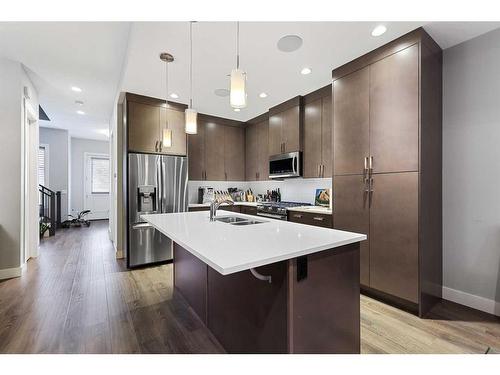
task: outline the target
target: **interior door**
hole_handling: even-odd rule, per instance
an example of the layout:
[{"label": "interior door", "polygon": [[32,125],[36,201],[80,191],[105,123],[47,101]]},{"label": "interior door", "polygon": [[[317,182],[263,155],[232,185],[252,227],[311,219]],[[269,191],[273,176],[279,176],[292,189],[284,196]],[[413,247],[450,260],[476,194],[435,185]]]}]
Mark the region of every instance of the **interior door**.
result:
[{"label": "interior door", "polygon": [[109,156],[106,154],[101,154],[85,153],[85,171],[84,176],[85,184],[84,205],[84,209],[92,211],[88,214],[87,218],[91,220],[105,219],[109,219],[109,212],[110,202],[109,198],[110,186],[110,167]]},{"label": "interior door", "polygon": [[413,302],[418,303],[418,172],[379,174],[373,176],[373,181],[370,214],[370,287]]},{"label": "interior door", "polygon": [[193,134],[187,135],[188,139],[188,149],[189,179],[199,181],[205,179],[205,125],[203,121],[199,121],[197,129],[197,134]]},{"label": "interior door", "polygon": [[245,147],[245,163],[246,181],[254,181],[258,179],[258,162],[259,156],[258,131],[257,124],[249,124],[245,130],[246,134],[245,139],[246,144]]},{"label": "interior door", "polygon": [[242,127],[228,126],[224,126],[224,157],[225,179],[232,181],[245,181],[245,131]]},{"label": "interior door", "polygon": [[282,145],[283,141],[282,134],[282,124],[283,120],[282,117],[282,113],[278,113],[269,117],[268,140],[268,153],[270,156],[277,155],[282,153]]},{"label": "interior door", "polygon": [[205,167],[206,179],[212,181],[225,181],[225,170],[224,161],[225,157],[224,142],[224,126],[212,122],[208,122],[205,127]]},{"label": "interior door", "polygon": [[333,190],[334,198],[333,202],[334,220],[334,228],[336,229],[349,231],[366,234],[368,239],[360,243],[360,281],[362,285],[370,286],[370,216],[367,186],[362,175],[349,175],[347,176],[336,176],[333,180]]},{"label": "interior door", "polygon": [[375,63],[370,66],[370,153],[373,157],[373,168],[375,173],[418,171],[418,160],[419,82],[419,67],[418,62],[419,48],[416,44],[401,51],[387,57]]},{"label": "interior door", "polygon": [[304,108],[304,141],[303,164],[303,178],[316,178],[321,177],[322,151],[322,97],[310,103],[307,103]]},{"label": "interior door", "polygon": [[334,111],[333,120],[333,131],[334,175],[362,174],[364,169],[365,158],[369,156],[369,68],[367,67],[339,79],[333,82],[333,107]]},{"label": "interior door", "polygon": [[128,129],[128,142],[130,151],[141,152],[147,152],[152,153],[157,152],[156,145],[160,138],[160,107],[132,101],[127,102],[128,112],[128,121],[127,125]]}]

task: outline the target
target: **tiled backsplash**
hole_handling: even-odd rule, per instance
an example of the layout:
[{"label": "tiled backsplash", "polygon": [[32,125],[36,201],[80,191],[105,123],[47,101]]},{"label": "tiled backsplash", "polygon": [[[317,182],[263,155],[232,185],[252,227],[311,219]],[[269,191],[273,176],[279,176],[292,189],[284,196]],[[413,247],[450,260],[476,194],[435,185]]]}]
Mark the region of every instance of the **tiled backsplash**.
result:
[{"label": "tiled backsplash", "polygon": [[290,201],[314,204],[315,191],[319,188],[331,188],[332,178],[326,178],[308,179],[296,178],[294,179],[288,179],[281,181],[226,182],[224,181],[189,181],[188,187],[189,189],[189,203],[197,203],[199,187],[212,187],[216,190],[227,190],[227,188],[233,187],[245,190],[251,188],[255,195],[265,193],[267,190],[280,189],[281,195],[283,201]]}]

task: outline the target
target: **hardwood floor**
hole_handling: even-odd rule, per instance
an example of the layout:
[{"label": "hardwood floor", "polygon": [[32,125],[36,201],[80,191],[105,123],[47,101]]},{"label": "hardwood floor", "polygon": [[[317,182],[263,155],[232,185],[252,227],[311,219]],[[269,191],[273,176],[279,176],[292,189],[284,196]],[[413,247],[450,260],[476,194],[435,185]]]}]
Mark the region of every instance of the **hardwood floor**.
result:
[{"label": "hardwood floor", "polygon": [[[0,353],[223,353],[224,351],[182,298],[172,291],[172,264],[131,271],[127,270],[124,261],[115,259],[112,246],[108,238],[107,222],[92,222],[92,227],[57,231],[56,236],[42,240],[39,258],[29,261],[22,277],[0,282]],[[422,319],[362,295],[361,300],[361,353],[484,353],[490,348],[491,353],[500,352],[500,319],[450,302],[444,302],[433,309],[428,319]]]}]

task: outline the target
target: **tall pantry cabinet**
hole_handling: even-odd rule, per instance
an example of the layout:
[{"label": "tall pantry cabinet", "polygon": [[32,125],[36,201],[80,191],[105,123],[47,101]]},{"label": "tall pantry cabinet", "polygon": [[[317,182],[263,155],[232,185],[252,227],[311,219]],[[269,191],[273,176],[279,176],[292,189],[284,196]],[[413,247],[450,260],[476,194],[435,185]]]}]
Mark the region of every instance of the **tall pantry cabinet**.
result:
[{"label": "tall pantry cabinet", "polygon": [[442,280],[442,207],[441,201],[442,131],[442,50],[423,29],[418,29],[333,71],[333,164],[334,228],[369,234],[368,239],[361,244],[360,273],[362,289],[366,292],[412,309],[423,316],[441,296]]}]

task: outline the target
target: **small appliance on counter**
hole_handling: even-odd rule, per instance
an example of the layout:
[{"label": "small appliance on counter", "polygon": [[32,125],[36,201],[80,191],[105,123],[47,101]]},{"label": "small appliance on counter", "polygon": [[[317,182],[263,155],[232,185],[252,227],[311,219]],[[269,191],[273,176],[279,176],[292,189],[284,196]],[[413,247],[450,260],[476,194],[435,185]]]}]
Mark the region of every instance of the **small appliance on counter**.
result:
[{"label": "small appliance on counter", "polygon": [[214,198],[214,189],[211,187],[201,187],[199,188],[198,189],[198,204],[210,203]]}]

